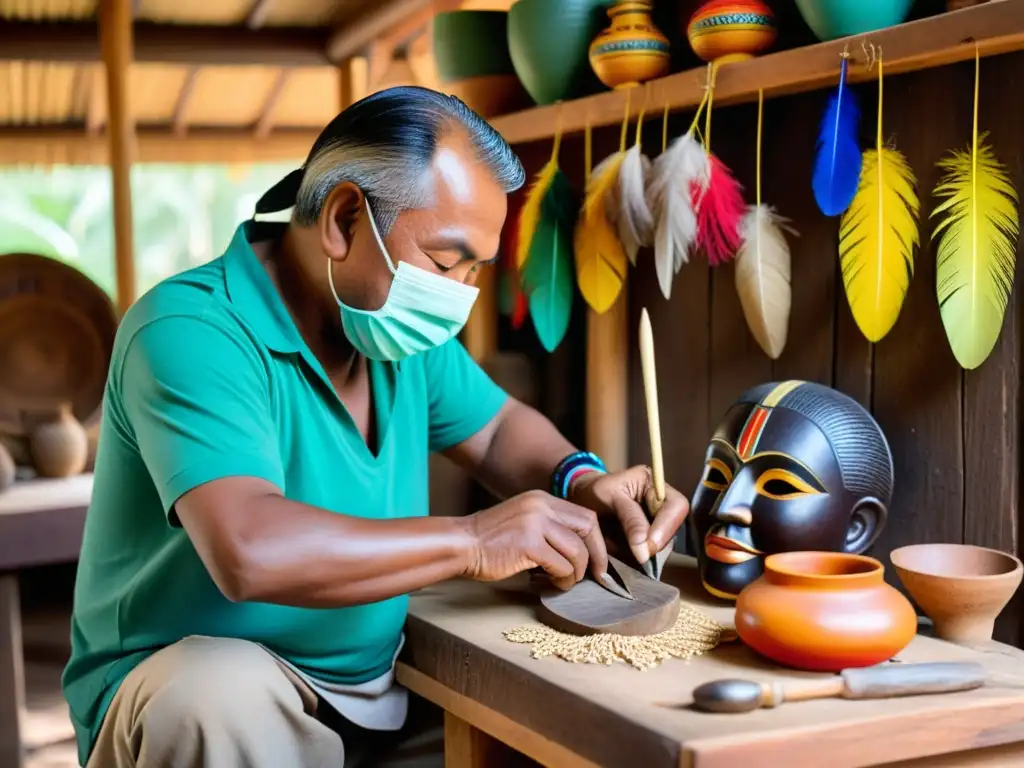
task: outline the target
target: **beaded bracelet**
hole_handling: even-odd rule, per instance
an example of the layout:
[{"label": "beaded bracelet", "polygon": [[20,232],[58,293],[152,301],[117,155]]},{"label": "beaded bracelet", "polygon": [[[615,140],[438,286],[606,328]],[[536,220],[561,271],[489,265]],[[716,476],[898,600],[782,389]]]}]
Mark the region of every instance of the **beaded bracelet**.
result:
[{"label": "beaded bracelet", "polygon": [[594,472],[607,473],[606,465],[596,454],[586,451],[577,451],[563,458],[556,467],[552,475],[552,495],[562,499],[567,499],[570,487],[573,481],[584,474]]}]

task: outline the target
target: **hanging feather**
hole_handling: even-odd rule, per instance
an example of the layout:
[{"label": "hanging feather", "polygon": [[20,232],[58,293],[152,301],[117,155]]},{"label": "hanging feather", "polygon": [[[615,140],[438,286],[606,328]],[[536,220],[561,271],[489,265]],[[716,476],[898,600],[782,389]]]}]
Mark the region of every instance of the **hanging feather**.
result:
[{"label": "hanging feather", "polygon": [[583,297],[593,310],[599,314],[606,312],[616,300],[623,286],[628,265],[626,252],[618,236],[617,223],[610,215],[616,207],[609,204],[609,199],[618,181],[619,172],[626,153],[619,151],[608,157],[595,168],[587,182],[583,207],[575,232],[575,257],[578,284]]},{"label": "hanging feather", "polygon": [[937,165],[945,172],[935,190],[935,196],[946,199],[931,214],[942,217],[933,234],[938,240],[936,271],[937,293],[942,321],[955,358],[964,369],[976,369],[990,354],[998,340],[1014,279],[1016,264],[1015,249],[1019,234],[1018,197],[1005,167],[985,142],[987,134],[979,135],[977,122],[978,76],[976,60],[975,103],[973,135],[970,149],[954,151]]},{"label": "hanging feather", "polygon": [[708,156],[703,147],[694,137],[691,131],[676,139],[655,160],[652,167],[648,189],[649,204],[655,220],[653,243],[655,265],[660,288],[666,299],[670,299],[672,283],[676,274],[687,261],[690,248],[694,245],[697,234],[697,217],[692,201],[703,197],[709,181],[710,167]]},{"label": "hanging feather", "polygon": [[532,239],[540,221],[542,202],[550,189],[556,176],[560,172],[558,162],[558,150],[560,143],[560,136],[556,136],[551,158],[536,176],[527,193],[520,212],[516,241],[516,266],[521,271],[527,260],[530,252]]},{"label": "hanging feather", "polygon": [[718,266],[733,258],[741,244],[739,227],[746,208],[742,194],[742,188],[726,165],[711,152],[711,121],[717,66],[712,63],[709,67],[707,99],[707,108],[705,113],[704,148],[709,158],[709,177],[706,189],[702,190],[698,187],[691,187],[692,204],[697,214],[698,227],[695,245],[704,252],[710,266]]},{"label": "hanging feather", "polygon": [[914,251],[919,243],[918,223],[919,201],[915,187],[916,179],[905,157],[897,150],[884,147],[882,141],[883,65],[879,57],[879,94],[876,148],[864,153],[862,170],[856,195],[840,220],[839,245],[840,262],[846,295],[855,321],[862,334],[871,342],[878,342],[891,330],[901,310],[914,269]]},{"label": "hanging feather", "polygon": [[837,216],[848,208],[856,193],[862,166],[862,154],[858,139],[860,111],[855,92],[847,87],[848,58],[843,57],[838,87],[830,96],[822,121],[817,142],[812,178],[812,189],[818,208],[827,216]]},{"label": "hanging feather", "polygon": [[648,178],[651,171],[651,163],[648,157],[643,154],[640,141],[643,121],[643,112],[637,120],[636,142],[625,154],[618,176],[618,184],[614,200],[618,208],[617,217],[619,238],[631,263],[635,265],[638,251],[642,247],[648,247],[652,245],[655,224],[654,219],[645,194]]},{"label": "hanging feather", "polygon": [[725,263],[734,257],[741,243],[739,227],[746,208],[742,195],[742,188],[729,169],[712,153],[709,157],[709,182],[703,193],[699,186],[691,187],[692,204],[697,212],[697,229],[696,246],[703,251],[712,267]]},{"label": "hanging feather", "polygon": [[757,342],[771,359],[777,359],[785,347],[791,307],[791,260],[789,247],[782,229],[793,231],[788,225],[788,220],[781,217],[769,206],[762,204],[761,191],[761,173],[763,106],[763,91],[759,91],[756,146],[755,205],[750,206],[740,225],[742,244],[738,252],[735,273],[735,283],[746,322]]},{"label": "hanging feather", "polygon": [[786,344],[791,304],[791,260],[789,247],[782,230],[789,221],[778,216],[772,208],[764,204],[750,206],[740,225],[743,243],[738,252],[735,271],[736,287],[747,324],[758,343],[770,358],[777,360]]},{"label": "hanging feather", "polygon": [[574,293],[572,253],[573,241],[572,237],[576,208],[576,202],[569,182],[561,171],[556,171],[541,203],[537,225],[532,238],[528,256],[521,270],[523,288],[528,300],[530,316],[541,343],[548,352],[552,352],[563,339],[569,325]]}]

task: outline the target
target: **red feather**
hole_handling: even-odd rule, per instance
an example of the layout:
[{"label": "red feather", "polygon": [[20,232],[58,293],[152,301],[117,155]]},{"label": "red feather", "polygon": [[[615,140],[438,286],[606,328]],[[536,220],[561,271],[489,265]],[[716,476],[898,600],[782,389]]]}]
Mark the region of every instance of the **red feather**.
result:
[{"label": "red feather", "polygon": [[742,195],[742,188],[730,171],[713,153],[709,158],[710,166],[709,183],[705,192],[699,185],[691,185],[691,200],[697,212],[698,228],[695,246],[705,252],[710,267],[717,266],[733,259],[741,244],[739,226],[746,208]]},{"label": "red feather", "polygon": [[526,298],[521,289],[521,281],[516,264],[516,258],[519,222],[523,199],[523,195],[516,193],[509,199],[509,209],[501,236],[499,268],[503,273],[503,279],[499,280],[500,289],[506,294],[500,297],[499,304],[503,311],[511,315],[513,328],[518,328],[525,318],[525,314],[519,317],[521,304],[526,305]]},{"label": "red feather", "polygon": [[521,328],[528,314],[529,308],[526,294],[520,291],[516,295],[514,308],[511,320],[511,327],[516,330]]}]

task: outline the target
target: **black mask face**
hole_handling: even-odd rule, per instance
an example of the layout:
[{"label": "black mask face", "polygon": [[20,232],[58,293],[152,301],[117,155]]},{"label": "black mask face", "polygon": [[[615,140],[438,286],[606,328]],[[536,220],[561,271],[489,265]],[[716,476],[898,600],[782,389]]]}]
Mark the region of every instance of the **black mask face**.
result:
[{"label": "black mask face", "polygon": [[772,553],[795,551],[835,551],[862,553],[873,543],[884,523],[892,487],[892,461],[885,439],[872,417],[855,401],[827,387],[803,382],[787,382],[759,387],[745,394],[728,412],[714,434],[706,454],[704,472],[692,499],[691,531],[704,585],[715,596],[734,600],[741,590],[762,574],[764,557]]}]

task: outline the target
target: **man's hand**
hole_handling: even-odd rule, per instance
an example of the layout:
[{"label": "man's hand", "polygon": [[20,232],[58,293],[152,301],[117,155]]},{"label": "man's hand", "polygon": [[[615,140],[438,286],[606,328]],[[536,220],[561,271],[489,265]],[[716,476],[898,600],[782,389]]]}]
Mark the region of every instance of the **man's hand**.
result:
[{"label": "man's hand", "polygon": [[561,589],[568,589],[585,576],[589,564],[593,574],[600,579],[607,571],[607,552],[595,512],[540,491],[529,491],[513,497],[495,506],[464,518],[467,528],[474,540],[474,552],[465,576],[482,581],[497,581],[539,566],[550,576],[553,583]]},{"label": "man's hand", "polygon": [[632,553],[641,564],[662,550],[674,537],[689,513],[689,501],[674,488],[666,485],[664,502],[657,512],[653,525],[641,505],[645,503],[650,511],[656,508],[653,478],[650,468],[645,466],[635,466],[621,472],[605,474],[589,473],[578,478],[571,486],[569,496],[572,501],[601,515],[614,515],[621,524]]}]

